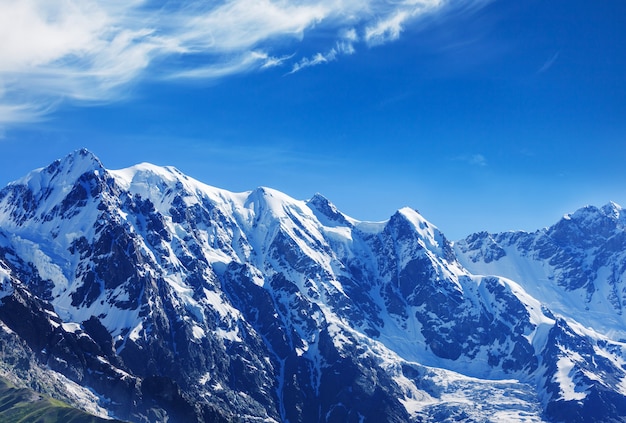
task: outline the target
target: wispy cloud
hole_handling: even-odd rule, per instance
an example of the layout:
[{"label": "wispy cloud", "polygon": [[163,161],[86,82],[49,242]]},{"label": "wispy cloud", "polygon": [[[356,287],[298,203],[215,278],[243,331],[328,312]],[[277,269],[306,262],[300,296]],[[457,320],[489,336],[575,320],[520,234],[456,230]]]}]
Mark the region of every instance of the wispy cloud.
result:
[{"label": "wispy cloud", "polygon": [[[212,79],[279,66],[287,66],[293,72],[338,59],[341,55],[354,54],[359,44],[365,47],[387,43],[400,37],[404,28],[420,17],[453,7],[485,0],[226,0],[217,1],[188,0],[173,2],[153,0],[0,0],[0,126],[41,119],[64,100],[88,101],[113,101],[124,95],[126,85],[147,78],[193,78]],[[318,53],[294,54],[319,30],[338,34]]]},{"label": "wispy cloud", "polygon": [[336,60],[339,56],[352,54],[356,52],[354,45],[358,40],[355,29],[349,29],[351,30],[344,31],[341,37],[331,49],[324,53],[319,52],[310,57],[306,57],[292,65],[292,70],[288,73],[295,73],[305,68],[330,62]]},{"label": "wispy cloud", "polygon": [[469,158],[468,162],[473,165],[482,167],[487,166],[487,161],[486,157],[481,154],[474,154]]},{"label": "wispy cloud", "polygon": [[468,164],[472,166],[482,167],[486,167],[488,164],[487,158],[482,154],[476,153],[474,154],[469,154],[457,156],[451,159],[454,161],[461,162]]},{"label": "wispy cloud", "polygon": [[537,74],[540,74],[545,72],[551,68],[557,60],[560,54],[560,50],[554,54],[537,70]]}]

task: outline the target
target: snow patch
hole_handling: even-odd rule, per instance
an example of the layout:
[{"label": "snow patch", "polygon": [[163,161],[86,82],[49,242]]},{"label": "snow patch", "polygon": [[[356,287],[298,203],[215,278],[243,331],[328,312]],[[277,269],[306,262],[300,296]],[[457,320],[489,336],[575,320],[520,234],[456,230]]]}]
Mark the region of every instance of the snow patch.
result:
[{"label": "snow patch", "polygon": [[405,217],[407,221],[411,224],[418,235],[419,235],[420,241],[426,249],[432,252],[438,257],[443,257],[443,251],[442,251],[444,240],[443,236],[439,229],[421,216],[416,210],[406,207],[399,210],[398,213]]},{"label": "snow patch", "polygon": [[44,280],[49,280],[54,282],[53,296],[57,296],[69,287],[69,282],[61,268],[57,264],[53,262],[51,258],[40,249],[40,244],[16,235],[11,238],[11,242],[16,252],[24,261],[32,263],[39,275]]},{"label": "snow patch", "polygon": [[209,372],[207,372],[200,378],[198,382],[202,385],[206,385],[211,379],[211,373]]},{"label": "snow patch", "polygon": [[219,314],[221,319],[225,321],[239,320],[243,318],[240,311],[228,304],[218,292],[212,291],[205,288],[204,293],[206,300],[207,304]]},{"label": "snow patch", "polygon": [[13,287],[9,270],[0,265],[0,299],[12,294],[13,292]]},{"label": "snow patch", "polygon": [[232,330],[227,330],[220,328],[218,328],[215,332],[215,333],[219,338],[233,342],[235,342],[239,343],[243,342],[240,336],[239,337],[239,333],[238,329]]},{"label": "snow patch", "polygon": [[140,335],[143,329],[143,323],[144,322],[140,321],[139,322],[131,331],[128,336],[128,338],[135,342],[139,340],[140,339]]},{"label": "snow patch", "polygon": [[363,221],[355,222],[355,227],[361,232],[365,234],[377,234],[383,231],[384,228],[388,222],[388,220],[377,222],[371,222]]},{"label": "snow patch", "polygon": [[62,323],[62,326],[65,331],[71,333],[75,333],[81,331],[81,329],[80,324],[76,323]]},{"label": "snow patch", "polygon": [[197,325],[193,325],[192,328],[192,334],[194,338],[199,340],[200,339],[204,338],[206,336],[205,332],[201,327]]},{"label": "snow patch", "polygon": [[554,382],[558,383],[560,390],[560,399],[567,401],[581,401],[585,399],[587,395],[587,393],[579,387],[573,379],[574,369],[576,365],[576,362],[583,362],[582,358],[578,353],[570,351],[565,351],[565,355],[559,358],[557,362],[557,371],[553,378]]}]

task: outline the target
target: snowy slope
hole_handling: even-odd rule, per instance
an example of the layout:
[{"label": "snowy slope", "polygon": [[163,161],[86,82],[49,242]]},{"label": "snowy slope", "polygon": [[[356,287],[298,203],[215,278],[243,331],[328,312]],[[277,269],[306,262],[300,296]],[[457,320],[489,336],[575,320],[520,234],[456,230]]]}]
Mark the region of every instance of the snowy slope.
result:
[{"label": "snowy slope", "polygon": [[479,233],[455,244],[456,253],[465,267],[478,274],[498,274],[517,281],[532,295],[554,311],[614,338],[626,338],[626,317],[624,311],[626,295],[626,213],[618,204],[610,203],[601,208],[588,206],[566,216],[554,226],[533,233],[515,232],[496,234]]},{"label": "snowy slope", "polygon": [[[592,394],[590,388],[624,395],[624,377],[613,369],[623,369],[626,343],[626,321],[622,311],[626,292],[626,215],[621,207],[613,202],[600,208],[588,206],[565,216],[555,225],[532,233],[522,232],[509,232],[497,234],[476,233],[454,244],[454,250],[463,266],[476,274],[499,275],[515,280],[527,292],[552,312],[559,322],[551,331],[556,343],[545,347],[550,363],[545,365],[554,372],[551,396],[571,403],[585,403]],[[584,412],[576,410],[588,419],[601,419],[591,413],[587,404]],[[612,399],[609,401],[621,404],[620,400]],[[551,411],[561,412],[553,406]],[[611,370],[603,369],[606,364]]]},{"label": "snowy slope", "polygon": [[[516,270],[521,258],[507,262],[508,273],[477,256],[509,260],[495,245],[466,241],[452,245],[438,229],[413,209],[403,208],[385,222],[363,222],[343,214],[319,193],[304,202],[267,187],[237,194],[203,184],[170,167],[142,164],[123,170],[108,171],[89,151],[80,150],[5,187],[0,194],[0,321],[25,340],[39,361],[96,392],[111,415],[134,421],[215,421],[223,420],[295,422],[340,421],[540,421],[544,420],[601,421],[618,416],[626,402],[622,344],[613,335],[621,327],[618,321],[609,332],[576,317],[582,303],[560,297],[558,287],[545,294],[525,276],[542,277],[539,264]],[[589,411],[608,403],[597,416]],[[577,258],[586,247],[568,253]]]}]

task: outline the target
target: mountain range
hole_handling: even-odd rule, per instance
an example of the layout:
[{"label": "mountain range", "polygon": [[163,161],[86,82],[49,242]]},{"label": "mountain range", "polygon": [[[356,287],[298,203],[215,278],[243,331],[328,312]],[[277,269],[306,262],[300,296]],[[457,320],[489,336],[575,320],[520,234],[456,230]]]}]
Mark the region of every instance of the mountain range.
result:
[{"label": "mountain range", "polygon": [[209,186],[170,168],[143,163],[123,170],[108,170],[89,150],[79,150],[6,186],[0,192],[0,374],[16,384],[46,394],[98,416],[133,422],[592,422],[626,422],[626,212],[616,204],[583,208],[536,232],[476,233],[454,243],[415,210],[403,207],[384,222],[364,222],[345,215],[319,193],[304,202],[267,187],[239,194]]}]

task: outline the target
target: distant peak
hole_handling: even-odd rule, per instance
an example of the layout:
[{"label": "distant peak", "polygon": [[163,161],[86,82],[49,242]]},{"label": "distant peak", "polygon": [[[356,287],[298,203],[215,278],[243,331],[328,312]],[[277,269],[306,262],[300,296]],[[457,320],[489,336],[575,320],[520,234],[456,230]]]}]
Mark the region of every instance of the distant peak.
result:
[{"label": "distant peak", "polygon": [[620,214],[623,209],[620,205],[612,201],[611,201],[603,206],[602,207],[602,211],[608,215],[611,216],[619,217]]},{"label": "distant peak", "polygon": [[394,214],[389,221],[389,225],[395,226],[405,233],[398,234],[402,237],[407,235],[406,229],[417,235],[424,247],[439,256],[451,260],[455,259],[450,244],[441,231],[434,225],[427,220],[415,209],[408,207],[403,207]]},{"label": "distant peak", "polygon": [[266,202],[270,200],[278,195],[282,194],[275,190],[264,186],[260,186],[249,192],[249,198],[258,201]]},{"label": "distant peak", "polygon": [[317,215],[318,219],[322,216],[330,220],[326,223],[332,222],[336,224],[351,225],[347,218],[338,210],[336,206],[320,193],[316,193],[311,199],[307,201],[307,206]]},{"label": "distant peak", "polygon": [[407,206],[399,209],[397,212],[402,214],[410,216],[411,215],[419,215],[421,218],[421,213],[417,210]]},{"label": "distant peak", "polygon": [[61,159],[56,160],[46,167],[34,170],[24,177],[10,184],[27,185],[32,191],[37,191],[43,187],[54,185],[73,185],[76,180],[85,173],[96,173],[101,172],[105,174],[106,170],[98,158],[88,150],[83,148],[73,152]]},{"label": "distant peak", "polygon": [[97,160],[96,156],[89,150],[85,148],[81,148],[69,154],[69,156],[77,156],[95,159]]},{"label": "distant peak", "polygon": [[91,170],[104,170],[104,167],[100,160],[90,151],[84,148],[76,150],[69,154],[64,159],[57,160],[44,170],[51,174],[56,174],[57,172],[65,170],[65,173],[81,174]]},{"label": "distant peak", "polygon": [[590,239],[601,237],[607,238],[613,236],[616,230],[623,230],[626,226],[626,216],[623,212],[621,206],[613,202],[610,202],[601,207],[598,207],[589,205],[581,208],[570,214],[566,214],[563,218],[549,229],[550,233],[554,236],[569,240],[570,238],[577,239],[584,235]]},{"label": "distant peak", "polygon": [[270,190],[266,187],[262,186],[259,186],[252,191],[253,193],[261,196],[270,195],[272,195],[271,194]]},{"label": "distant peak", "polygon": [[438,230],[437,228],[423,217],[419,211],[410,207],[404,207],[400,209],[394,214],[402,217],[411,223],[415,226],[421,229]]},{"label": "distant peak", "polygon": [[85,148],[80,149],[76,150],[67,155],[64,161],[81,162],[97,163],[101,166],[102,165],[99,159],[89,150]]},{"label": "distant peak", "polygon": [[331,205],[330,201],[320,193],[315,193],[312,198],[307,201],[307,205],[320,206],[325,207]]},{"label": "distant peak", "polygon": [[585,220],[595,216],[605,216],[611,218],[619,219],[622,211],[622,207],[616,203],[611,201],[600,208],[592,205],[588,205],[581,208],[577,210],[573,213],[565,215],[564,218],[567,220],[573,219],[576,220]]}]

